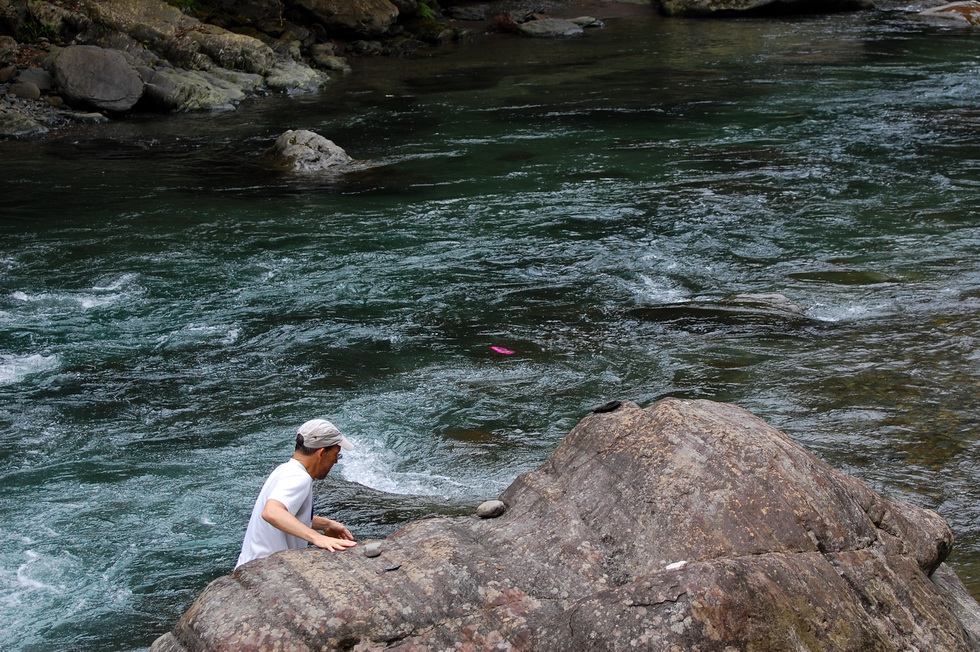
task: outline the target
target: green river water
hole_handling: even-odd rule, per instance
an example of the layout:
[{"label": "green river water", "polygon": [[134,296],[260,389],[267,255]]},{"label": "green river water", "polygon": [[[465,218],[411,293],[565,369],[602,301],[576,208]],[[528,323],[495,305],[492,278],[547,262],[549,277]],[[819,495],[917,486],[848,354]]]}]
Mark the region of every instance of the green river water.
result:
[{"label": "green river water", "polygon": [[[980,32],[916,24],[900,11],[778,20],[694,21],[648,17],[607,21],[607,28],[559,42],[490,37],[426,59],[364,59],[320,95],[252,100],[230,113],[131,118],[34,142],[0,142],[0,650],[142,650],[174,623],[208,582],[232,570],[254,495],[269,470],[290,454],[294,428],[311,417],[332,419],[359,445],[318,488],[318,509],[348,524],[358,538],[384,536],[411,518],[465,513],[541,463],[591,406],[616,398],[648,404],[664,395],[730,401],[749,409],[882,494],[939,511],[958,537],[951,564],[980,598],[980,351]],[[291,127],[317,130],[372,166],[340,179],[293,178],[265,170],[260,153]],[[721,310],[722,300],[737,293],[780,293],[806,310],[805,319]]]}]

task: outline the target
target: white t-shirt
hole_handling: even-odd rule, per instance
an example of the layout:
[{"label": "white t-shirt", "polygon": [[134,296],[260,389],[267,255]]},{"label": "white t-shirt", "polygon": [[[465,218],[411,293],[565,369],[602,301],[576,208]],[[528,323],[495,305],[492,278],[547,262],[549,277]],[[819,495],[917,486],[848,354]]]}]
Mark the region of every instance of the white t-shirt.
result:
[{"label": "white t-shirt", "polygon": [[268,500],[276,500],[285,505],[288,511],[308,526],[312,525],[313,499],[312,494],[312,478],[304,466],[297,459],[291,459],[273,470],[263,486],[254,505],[244,539],[241,552],[235,568],[255,559],[262,558],[282,550],[307,547],[306,541],[277,529],[262,518],[262,512]]}]

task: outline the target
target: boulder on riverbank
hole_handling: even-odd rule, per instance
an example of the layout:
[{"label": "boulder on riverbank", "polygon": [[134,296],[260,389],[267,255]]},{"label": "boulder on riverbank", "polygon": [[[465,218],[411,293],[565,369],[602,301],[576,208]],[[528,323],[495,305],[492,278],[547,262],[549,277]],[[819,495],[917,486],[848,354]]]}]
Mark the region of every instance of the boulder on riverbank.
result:
[{"label": "boulder on riverbank", "polygon": [[509,509],[497,518],[443,518],[413,522],[386,538],[379,557],[366,557],[356,548],[341,554],[312,549],[288,551],[252,562],[211,584],[171,632],[153,643],[154,652],[281,649],[416,650],[507,648],[538,651],[648,649],[975,650],[977,604],[943,563],[953,543],[949,526],[935,513],[909,504],[887,501],[858,480],[832,469],[777,430],[737,406],[666,398],[645,410],[627,401],[586,417],[538,470],[520,476],[500,497]]},{"label": "boulder on riverbank", "polygon": [[144,83],[137,71],[128,63],[121,52],[93,46],[70,46],[60,51],[53,61],[54,81],[66,100],[72,103],[110,112],[126,112],[136,105],[143,93]]}]

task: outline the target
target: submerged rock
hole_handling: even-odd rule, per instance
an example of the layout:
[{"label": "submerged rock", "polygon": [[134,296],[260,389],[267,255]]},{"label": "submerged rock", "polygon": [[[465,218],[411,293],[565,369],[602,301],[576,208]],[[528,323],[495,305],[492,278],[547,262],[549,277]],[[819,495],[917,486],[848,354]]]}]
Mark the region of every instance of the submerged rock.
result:
[{"label": "submerged rock", "polygon": [[941,567],[942,586],[929,579],[951,550],[952,532],[935,512],[882,498],[861,482],[830,467],[783,434],[737,406],[667,398],[646,409],[625,401],[616,410],[587,415],[540,468],[519,477],[500,497],[510,509],[497,519],[443,518],[413,522],[386,538],[384,559],[310,549],[287,551],[248,564],[212,583],[171,632],[153,643],[154,652],[287,649],[425,650],[502,648],[543,652],[634,649],[729,650],[970,650],[977,605]]},{"label": "submerged rock", "polygon": [[667,323],[680,327],[698,329],[722,327],[728,328],[771,329],[795,328],[814,322],[808,315],[805,308],[779,293],[743,293],[716,300],[697,300],[642,306],[630,309],[629,313],[632,317],[648,321]]}]

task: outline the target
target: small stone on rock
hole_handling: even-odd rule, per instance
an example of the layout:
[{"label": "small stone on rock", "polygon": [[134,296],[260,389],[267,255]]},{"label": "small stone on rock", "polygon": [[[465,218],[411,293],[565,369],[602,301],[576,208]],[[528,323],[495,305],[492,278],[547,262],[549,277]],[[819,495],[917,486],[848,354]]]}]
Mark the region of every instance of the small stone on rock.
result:
[{"label": "small stone on rock", "polygon": [[371,558],[380,556],[382,552],[382,546],[381,542],[371,542],[373,543],[366,544],[363,548],[363,553],[365,557]]},{"label": "small stone on rock", "polygon": [[506,504],[499,500],[490,500],[483,503],[477,508],[476,513],[477,516],[485,519],[498,517],[504,513],[507,508]]}]

